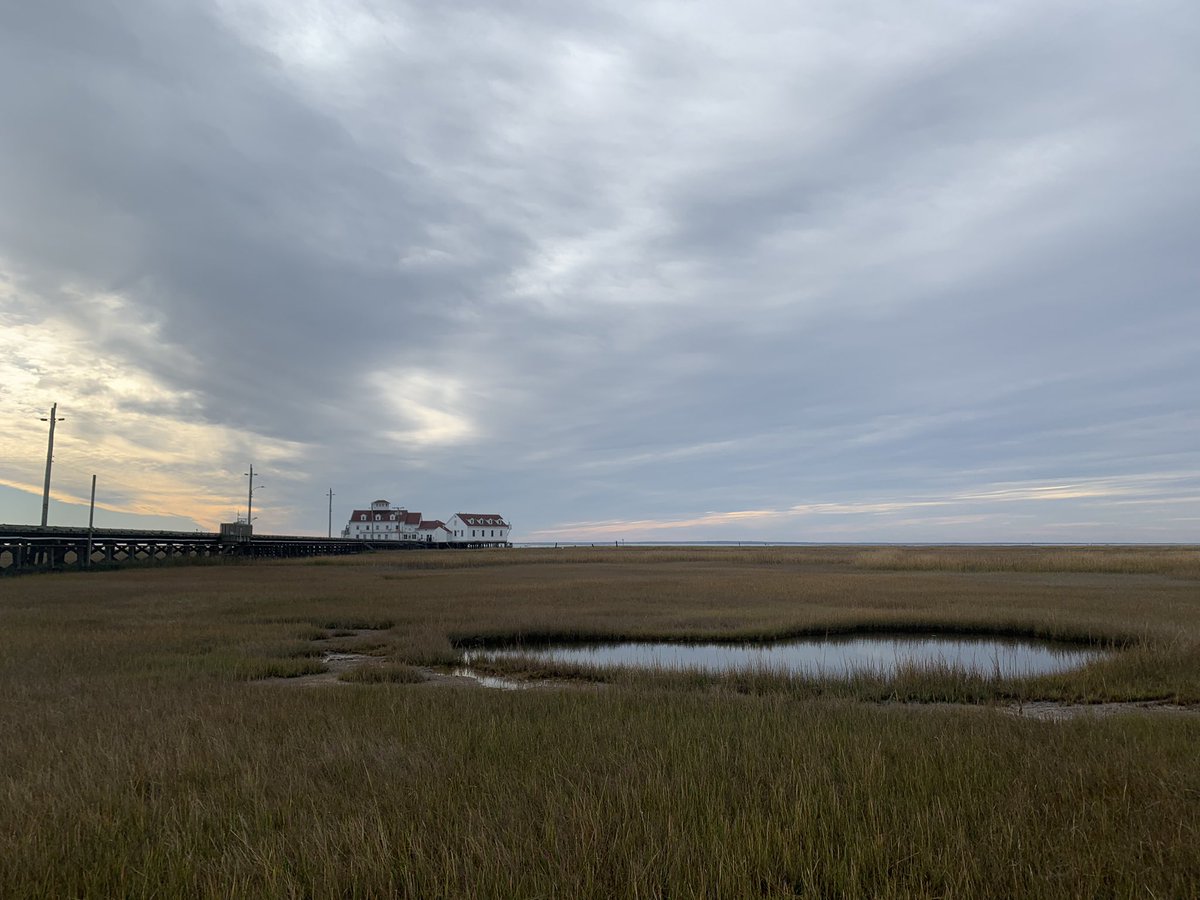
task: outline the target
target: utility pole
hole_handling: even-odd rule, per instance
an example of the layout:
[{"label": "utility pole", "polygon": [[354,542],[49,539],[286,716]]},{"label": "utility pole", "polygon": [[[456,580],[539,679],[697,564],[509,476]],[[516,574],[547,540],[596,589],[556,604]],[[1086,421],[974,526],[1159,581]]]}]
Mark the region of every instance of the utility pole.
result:
[{"label": "utility pole", "polygon": [[64,419],[57,417],[57,403],[54,403],[51,408],[49,417],[42,417],[41,421],[49,421],[49,434],[44,487],[41,523],[41,527],[46,527],[48,519],[48,509],[50,494],[51,473],[55,427],[57,421],[63,421]]},{"label": "utility pole", "polygon": [[255,490],[263,488],[265,485],[254,485],[254,470],[251,464],[248,473],[244,473],[248,478],[248,499],[247,516],[246,520],[247,524],[252,526],[253,518],[252,513],[253,495]]},{"label": "utility pole", "polygon": [[91,485],[91,496],[89,516],[87,552],[85,566],[90,569],[92,562],[94,524],[94,513],[97,475],[93,474]]},{"label": "utility pole", "polygon": [[335,495],[331,487],[328,492],[329,504],[328,538],[332,538],[332,500]]}]

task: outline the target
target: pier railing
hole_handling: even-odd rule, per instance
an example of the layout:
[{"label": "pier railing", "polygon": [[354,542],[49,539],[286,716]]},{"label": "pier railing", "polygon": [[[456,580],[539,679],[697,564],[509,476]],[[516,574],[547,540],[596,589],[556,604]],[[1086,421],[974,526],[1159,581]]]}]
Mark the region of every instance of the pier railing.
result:
[{"label": "pier railing", "polygon": [[339,555],[365,552],[373,547],[369,543],[350,539],[297,536],[257,535],[247,540],[232,541],[218,533],[99,529],[89,533],[87,529],[0,525],[0,575],[42,571],[119,567],[128,565],[176,562]]}]

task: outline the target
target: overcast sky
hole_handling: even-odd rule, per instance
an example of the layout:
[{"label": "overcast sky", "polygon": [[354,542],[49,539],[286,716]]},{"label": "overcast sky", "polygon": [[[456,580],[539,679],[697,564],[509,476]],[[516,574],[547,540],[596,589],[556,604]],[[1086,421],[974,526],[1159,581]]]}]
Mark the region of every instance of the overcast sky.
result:
[{"label": "overcast sky", "polygon": [[[1200,541],[1200,7],[1193,0],[1122,3],[1093,0],[562,3],[257,0],[47,0],[0,7],[0,521],[38,521],[49,404],[59,402],[54,497],[86,505],[91,473],[98,474],[99,521],[211,528],[245,510],[247,466],[261,472],[257,530],[324,534],[329,487],[338,530],[352,508],[382,497],[443,520],[456,511],[504,513],[519,540]],[[50,522],[86,519],[85,508],[56,505]]]}]

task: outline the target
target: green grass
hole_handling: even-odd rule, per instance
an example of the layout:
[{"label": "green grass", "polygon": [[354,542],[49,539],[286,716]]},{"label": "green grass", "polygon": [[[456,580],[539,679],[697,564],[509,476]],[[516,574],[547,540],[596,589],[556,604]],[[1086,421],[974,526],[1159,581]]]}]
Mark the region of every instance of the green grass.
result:
[{"label": "green grass", "polygon": [[[1164,699],[1200,703],[1200,578],[1196,550],[1048,550],[1040,563],[1027,548],[950,549],[838,548],[648,551],[609,550],[380,554],[313,567],[309,561],[5,579],[0,601],[0,895],[16,897],[989,897],[1196,896],[1200,891],[1200,715],[1127,716],[1051,723],[1018,719],[998,710],[1012,700]],[[692,673],[607,672],[602,687],[502,692],[414,683],[415,666],[454,666],[464,644],[563,635],[621,638],[740,638],[892,627],[1032,634],[1128,645],[1119,654],[1070,674],[1005,680],[928,666],[840,679],[800,679],[763,671],[716,678]],[[378,660],[341,676],[348,683],[300,688],[264,679],[323,672],[322,654],[367,651]],[[524,675],[563,675],[526,663]],[[920,703],[965,700],[975,708]]]}]

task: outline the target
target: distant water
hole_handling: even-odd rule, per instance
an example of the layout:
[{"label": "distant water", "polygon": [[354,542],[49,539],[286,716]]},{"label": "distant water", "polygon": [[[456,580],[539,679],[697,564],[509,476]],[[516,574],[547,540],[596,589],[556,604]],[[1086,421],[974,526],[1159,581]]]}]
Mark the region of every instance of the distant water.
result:
[{"label": "distant water", "polygon": [[946,547],[1085,547],[1191,547],[1191,544],[1172,542],[1014,542],[961,542],[945,541],[929,542],[909,541],[899,542],[877,541],[728,541],[637,541],[611,540],[581,541],[570,540],[554,542],[513,542],[513,547],[526,548],[606,547],[610,548],[631,547],[698,547],[856,547],[869,548],[880,547],[923,548]]},{"label": "distant water", "polygon": [[570,541],[548,542],[514,542],[513,546],[519,548],[529,548],[606,547],[610,548],[633,547],[774,547],[799,546],[829,546],[818,542],[756,541],[678,541],[674,542],[652,541]]},{"label": "distant water", "polygon": [[998,674],[1003,677],[1044,674],[1074,669],[1102,656],[1102,651],[1046,641],[986,637],[886,635],[802,639],[763,644],[634,642],[544,645],[528,647],[513,646],[469,652],[467,658],[526,656],[552,662],[610,668],[627,666],[646,669],[691,670],[718,673],[746,670],[763,670],[794,674],[843,676],[861,671],[888,675],[909,664],[943,666],[981,675]]}]

